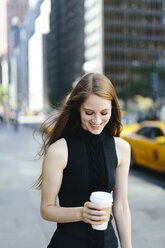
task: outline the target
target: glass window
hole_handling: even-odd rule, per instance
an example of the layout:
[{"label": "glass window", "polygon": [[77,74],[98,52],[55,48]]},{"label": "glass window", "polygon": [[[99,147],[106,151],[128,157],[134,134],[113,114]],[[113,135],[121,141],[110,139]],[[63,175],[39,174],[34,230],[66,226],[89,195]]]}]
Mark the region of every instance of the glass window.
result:
[{"label": "glass window", "polygon": [[152,133],[152,134],[154,137],[155,138],[159,136],[164,136],[164,135],[160,128],[155,128],[157,127],[153,128]]},{"label": "glass window", "polygon": [[151,129],[150,127],[145,127],[143,128],[138,131],[137,130],[137,134],[148,138],[150,137],[150,133]]},{"label": "glass window", "polygon": [[160,128],[154,127],[145,127],[143,128],[138,131],[137,130],[137,134],[143,136],[147,138],[154,139],[159,136],[164,136],[164,135]]}]

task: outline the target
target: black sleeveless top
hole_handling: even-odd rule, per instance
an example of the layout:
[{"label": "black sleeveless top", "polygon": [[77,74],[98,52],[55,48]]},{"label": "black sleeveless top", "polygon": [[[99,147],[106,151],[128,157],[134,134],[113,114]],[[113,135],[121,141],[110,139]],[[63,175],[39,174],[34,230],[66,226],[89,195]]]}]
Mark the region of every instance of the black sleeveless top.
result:
[{"label": "black sleeveless top", "polygon": [[[76,207],[83,206],[86,201],[89,201],[90,194],[94,191],[101,191],[112,192],[115,185],[115,173],[117,165],[117,158],[114,139],[107,131],[105,127],[100,135],[95,135],[87,131],[80,127],[78,129],[64,137],[67,143],[68,151],[68,162],[66,167],[63,172],[63,178],[58,197],[59,197],[60,206],[65,207]],[[111,216],[107,229],[103,231],[92,229],[91,225],[83,222],[84,221],[65,223],[58,223],[57,228],[47,248],[118,248],[118,242],[111,222],[113,217]]]}]

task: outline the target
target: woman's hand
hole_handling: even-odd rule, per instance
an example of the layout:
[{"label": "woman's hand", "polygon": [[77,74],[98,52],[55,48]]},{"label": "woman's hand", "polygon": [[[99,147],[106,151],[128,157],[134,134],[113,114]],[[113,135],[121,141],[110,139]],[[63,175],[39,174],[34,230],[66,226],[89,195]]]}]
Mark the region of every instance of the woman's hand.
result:
[{"label": "woman's hand", "polygon": [[86,201],[82,209],[82,221],[85,221],[83,222],[88,223],[92,225],[99,225],[103,223],[103,222],[106,218],[106,212],[101,210],[103,209],[98,205],[94,203]]}]

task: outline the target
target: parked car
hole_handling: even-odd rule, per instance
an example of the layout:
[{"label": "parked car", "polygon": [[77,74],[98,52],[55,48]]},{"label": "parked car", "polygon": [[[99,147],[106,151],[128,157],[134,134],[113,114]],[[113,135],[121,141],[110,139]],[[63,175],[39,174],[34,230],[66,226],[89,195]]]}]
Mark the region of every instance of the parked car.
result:
[{"label": "parked car", "polygon": [[147,167],[157,171],[165,173],[165,122],[157,121],[146,121],[141,123],[140,122],[138,130],[132,133],[123,138],[130,144],[131,148],[131,165],[135,164]]}]

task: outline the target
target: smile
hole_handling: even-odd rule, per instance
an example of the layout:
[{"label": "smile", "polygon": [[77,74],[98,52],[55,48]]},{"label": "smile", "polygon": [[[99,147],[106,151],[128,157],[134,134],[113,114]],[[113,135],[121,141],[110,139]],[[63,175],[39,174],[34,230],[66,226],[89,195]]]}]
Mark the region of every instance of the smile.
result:
[{"label": "smile", "polygon": [[100,125],[94,125],[90,123],[91,128],[95,130],[97,130],[101,127],[101,123]]}]

